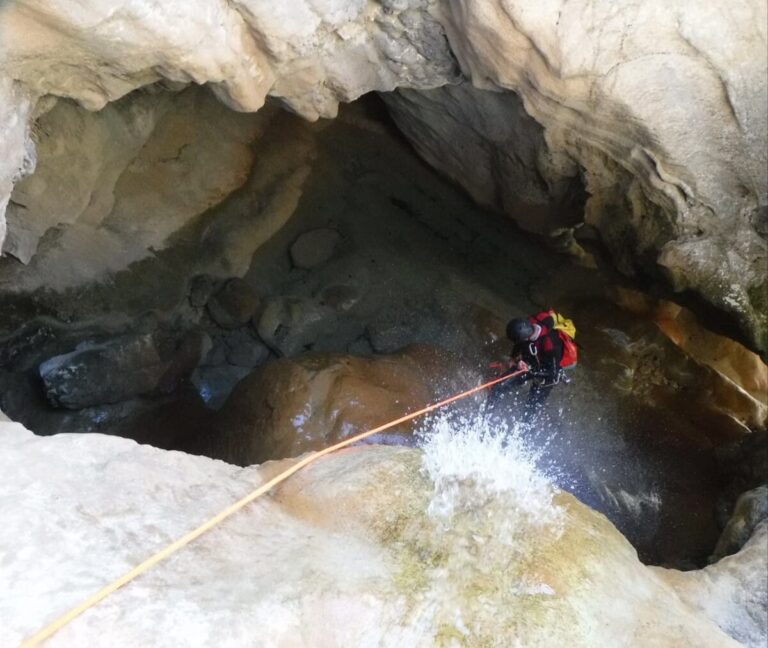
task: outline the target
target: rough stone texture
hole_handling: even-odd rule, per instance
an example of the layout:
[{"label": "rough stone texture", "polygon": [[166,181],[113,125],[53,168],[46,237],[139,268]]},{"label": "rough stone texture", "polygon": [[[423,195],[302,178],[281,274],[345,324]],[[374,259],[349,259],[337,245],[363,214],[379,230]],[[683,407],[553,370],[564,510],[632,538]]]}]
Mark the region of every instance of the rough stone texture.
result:
[{"label": "rough stone texture", "polygon": [[25,263],[36,260],[32,268],[19,268],[15,274],[3,277],[3,284],[12,284],[15,290],[36,288],[42,280],[49,287],[60,290],[95,280],[123,269],[166,245],[170,237],[212,206],[219,203],[247,179],[255,156],[250,145],[270,115],[243,115],[230,111],[206,91],[192,88],[179,94],[143,91],[108,106],[98,113],[90,113],[70,101],[60,101],[39,118],[34,128],[38,159],[36,172],[16,185],[7,215],[9,234],[3,249]]},{"label": "rough stone texture", "polygon": [[201,338],[191,332],[178,341],[161,333],[147,333],[122,336],[114,339],[96,343],[82,342],[73,352],[51,358],[40,365],[39,372],[49,402],[55,406],[74,409],[122,401],[158,390],[171,391],[176,387],[180,379],[190,374],[199,361],[201,350]]},{"label": "rough stone texture", "polygon": [[[470,465],[462,478],[448,473],[426,476],[419,451],[369,446],[336,454],[302,471],[268,497],[258,500],[59,631],[48,645],[195,646],[259,643],[266,645],[314,645],[374,647],[452,645],[598,646],[607,645],[702,647],[738,646],[711,619],[742,638],[749,629],[738,596],[750,598],[749,588],[730,580],[731,606],[720,607],[724,595],[693,574],[672,573],[687,583],[679,598],[658,573],[642,565],[629,544],[606,519],[567,495],[537,495],[538,510],[526,507],[527,482],[506,481]],[[115,437],[71,435],[39,438],[14,423],[0,423],[0,500],[4,521],[1,527],[0,643],[12,646],[156,550],[250,491],[290,462],[241,469],[213,460],[157,450]],[[447,498],[455,505],[450,513],[434,511],[430,505]],[[742,555],[724,560],[729,570],[741,564]]]},{"label": "rough stone texture", "polygon": [[336,230],[328,228],[322,228],[303,233],[292,245],[290,249],[291,260],[296,267],[306,269],[311,269],[329,260],[335,253],[341,241],[341,236]]},{"label": "rough stone texture", "polygon": [[[692,289],[720,309],[739,317],[744,336],[761,349],[768,349],[765,292],[766,251],[764,238],[768,191],[766,168],[767,107],[766,4],[757,0],[745,0],[725,5],[671,4],[658,0],[650,2],[597,3],[556,1],[532,6],[525,2],[491,3],[455,0],[436,9],[465,75],[479,89],[494,91],[512,90],[521,96],[527,112],[544,127],[551,163],[544,179],[571,174],[574,162],[580,167],[589,193],[586,221],[599,229],[619,268],[628,273],[663,271],[676,290]],[[500,148],[496,134],[504,131],[514,111],[497,109],[502,100],[484,98],[481,90],[456,92],[440,90],[421,100],[406,92],[393,114],[431,160],[478,195],[504,208],[504,187],[511,183],[508,160],[525,156],[528,141],[510,141]],[[455,130],[457,121],[473,143],[465,149],[464,138],[444,139],[434,132]],[[492,163],[487,176],[464,172],[474,161],[479,165]]]},{"label": "rough stone texture", "polygon": [[583,167],[587,189],[593,196],[587,206],[587,221],[597,226],[622,269],[657,260],[677,289],[692,288],[720,309],[739,315],[747,338],[768,349],[765,303],[765,243],[755,229],[768,204],[766,82],[766,5],[758,0],[749,0],[725,5],[671,4],[662,1],[591,4],[591,2],[551,2],[531,8],[527,3],[493,4],[453,1],[443,19],[454,52],[475,85],[490,89],[509,88],[521,94],[527,110],[546,130],[549,148],[568,154]]},{"label": "rough stone texture", "polygon": [[[760,349],[768,349],[765,287],[768,178],[766,174],[766,4],[760,0],[740,0],[712,4],[625,0],[621,3],[555,0],[532,7],[521,1],[491,3],[472,0],[297,1],[278,9],[263,0],[192,0],[181,5],[134,0],[117,8],[108,0],[15,1],[5,3],[0,22],[5,47],[0,54],[0,91],[5,99],[2,119],[3,161],[0,173],[0,207],[6,207],[10,184],[33,165],[27,126],[39,97],[68,97],[91,109],[101,108],[136,88],[154,84],[175,88],[186,83],[208,84],[222,101],[239,110],[258,111],[268,94],[308,119],[335,115],[338,101],[350,101],[371,90],[436,88],[457,81],[457,65],[476,89],[516,92],[527,113],[544,128],[545,151],[538,129],[534,137],[510,138],[512,122],[530,123],[512,97],[487,99],[470,89],[441,92],[444,117],[428,130],[422,149],[437,147],[429,157],[477,194],[503,207],[530,203],[547,214],[554,206],[541,204],[544,191],[553,192],[556,206],[577,169],[590,193],[586,217],[597,227],[623,272],[661,272],[676,290],[691,290],[739,321],[744,338]],[[14,230],[4,248],[28,259],[40,223],[19,226],[25,215],[14,212]],[[461,138],[442,141],[433,131],[454,132],[457,123],[470,138],[464,156]],[[460,173],[473,163],[491,165],[489,174]],[[407,107],[421,126],[427,118],[413,99]],[[522,166],[531,182],[517,181]]]},{"label": "rough stone texture", "polygon": [[32,94],[19,84],[0,75],[0,157],[0,251],[4,250],[4,243],[7,239],[7,222],[4,216],[15,183],[34,170],[36,159],[35,147],[30,137],[29,121],[33,113],[34,102]]},{"label": "rough stone texture", "polygon": [[[217,426],[219,436],[213,440],[213,454],[227,461],[243,465],[279,458],[295,456],[310,450],[318,450],[335,442],[424,406],[434,400],[439,377],[450,375],[450,363],[446,362],[445,354],[428,347],[414,347],[399,354],[373,358],[336,355],[314,354],[272,362],[242,381],[224,405]],[[409,426],[393,432],[407,433]]]},{"label": "rough stone texture", "polygon": [[224,404],[236,385],[250,373],[253,369],[228,364],[213,366],[202,366],[195,370],[191,377],[191,381],[197,390],[206,406],[217,411]]},{"label": "rough stone texture", "polygon": [[765,485],[768,472],[768,430],[763,429],[748,435],[734,442],[719,446],[716,453],[718,468],[723,483],[717,504],[717,515],[720,528],[724,529],[731,520],[739,499],[745,493]]},{"label": "rough stone texture", "polygon": [[[0,121],[3,143],[3,161],[0,170],[0,214],[4,211],[12,184],[34,165],[27,125],[37,98],[48,96],[70,98],[91,110],[97,110],[135,89],[159,82],[165,87],[176,88],[188,83],[208,84],[220,99],[239,111],[257,111],[268,93],[308,119],[335,116],[339,101],[350,101],[371,90],[391,90],[398,86],[434,87],[456,77],[455,65],[440,25],[428,15],[424,1],[375,3],[332,0],[320,3],[302,0],[278,10],[270,3],[258,1],[194,0],[175,7],[139,0],[122,5],[118,11],[110,0],[96,0],[86,3],[64,0],[44,3],[20,0],[5,4],[0,20],[4,43],[0,56],[0,93],[3,109]],[[36,224],[24,227],[2,248],[25,259],[34,250]],[[5,221],[0,215],[0,245],[5,238]]]},{"label": "rough stone texture", "polygon": [[262,340],[273,350],[281,356],[291,356],[310,349],[319,338],[331,335],[339,324],[334,309],[321,305],[314,300],[285,297],[272,297],[265,300],[265,304],[258,317],[256,328]]},{"label": "rough stone texture", "polygon": [[690,310],[665,300],[658,300],[640,292],[619,287],[612,290],[614,300],[629,311],[651,319],[669,339],[677,345],[689,357],[709,371],[709,385],[706,389],[708,406],[740,422],[749,429],[764,429],[768,423],[768,367],[761,357],[735,341],[706,329]]},{"label": "rough stone texture", "polygon": [[768,486],[763,485],[741,495],[737,501],[734,511],[715,548],[711,560],[715,562],[726,556],[736,553],[742,548],[753,535],[758,525],[768,518]]},{"label": "rough stone texture", "polygon": [[193,277],[190,282],[188,298],[191,306],[195,308],[201,308],[205,306],[213,293],[219,285],[215,278],[204,274]]},{"label": "rough stone texture", "polygon": [[270,354],[268,347],[262,342],[254,337],[252,333],[247,329],[241,329],[234,332],[225,338],[225,343],[227,347],[226,356],[226,360],[232,365],[249,368],[254,368],[266,361]]},{"label": "rough stone texture", "polygon": [[249,322],[259,304],[258,298],[251,287],[240,278],[232,278],[225,283],[211,298],[208,302],[207,307],[209,313],[215,322],[220,326],[227,329],[239,328]]},{"label": "rough stone texture", "polygon": [[749,541],[739,552],[703,569],[685,572],[652,568],[675,589],[682,600],[714,621],[723,630],[742,644],[751,648],[763,648],[768,637],[768,588],[766,576],[768,569],[768,522],[763,521],[755,530]]},{"label": "rough stone texture", "polygon": [[558,228],[578,222],[583,218],[583,205],[578,202],[580,183],[578,165],[568,156],[551,152],[547,145],[543,128],[527,114],[519,96],[511,92],[478,91],[468,82],[427,91],[401,90],[383,96],[399,128],[413,143],[420,155],[469,191],[480,204],[508,213],[527,230],[547,234]]}]

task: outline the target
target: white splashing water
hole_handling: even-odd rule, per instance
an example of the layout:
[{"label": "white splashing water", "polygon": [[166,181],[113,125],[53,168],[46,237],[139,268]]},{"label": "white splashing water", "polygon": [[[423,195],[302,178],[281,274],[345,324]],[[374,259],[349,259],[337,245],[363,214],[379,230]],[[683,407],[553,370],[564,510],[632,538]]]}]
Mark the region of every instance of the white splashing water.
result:
[{"label": "white splashing water", "polygon": [[[481,411],[470,414],[450,413],[439,414],[427,420],[417,434],[423,451],[423,468],[434,484],[434,492],[428,509],[429,515],[448,523],[456,513],[477,511],[494,500],[501,500],[509,513],[499,524],[509,529],[523,524],[527,529],[559,527],[564,512],[552,501],[557,491],[550,479],[536,465],[542,455],[525,441],[523,426],[494,420]],[[514,534],[509,533],[510,543]]]}]

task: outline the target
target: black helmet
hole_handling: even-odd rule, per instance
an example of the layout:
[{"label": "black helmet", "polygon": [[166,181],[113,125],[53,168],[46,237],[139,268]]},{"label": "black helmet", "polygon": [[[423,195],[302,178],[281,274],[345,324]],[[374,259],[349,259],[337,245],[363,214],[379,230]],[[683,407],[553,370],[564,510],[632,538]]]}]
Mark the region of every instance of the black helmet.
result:
[{"label": "black helmet", "polygon": [[530,339],[530,338],[534,333],[534,327],[528,319],[514,318],[507,323],[506,332],[508,338],[515,343]]}]

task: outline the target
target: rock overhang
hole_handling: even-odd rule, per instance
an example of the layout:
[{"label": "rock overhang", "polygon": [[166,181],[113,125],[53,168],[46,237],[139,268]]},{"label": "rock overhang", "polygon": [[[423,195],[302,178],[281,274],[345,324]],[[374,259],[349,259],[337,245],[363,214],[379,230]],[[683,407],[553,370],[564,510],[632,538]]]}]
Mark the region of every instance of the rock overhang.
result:
[{"label": "rock overhang", "polygon": [[[420,91],[455,83],[462,75],[474,88],[518,94],[527,113],[542,126],[545,143],[534,161],[543,191],[557,192],[559,180],[580,175],[590,196],[585,218],[600,231],[619,269],[664,277],[674,290],[691,290],[737,322],[742,339],[765,351],[765,239],[757,232],[755,215],[767,205],[766,124],[765,5],[753,0],[743,0],[722,12],[718,7],[672,7],[660,2],[598,7],[584,12],[581,3],[556,3],[532,9],[521,4],[439,3],[422,0],[371,3],[297,1],[278,9],[256,1],[203,0],[161,7],[135,1],[115,12],[108,3],[95,1],[86,6],[62,0],[42,7],[22,0],[9,4],[0,18],[6,38],[0,64],[5,110],[1,205],[7,203],[13,183],[35,166],[30,128],[45,96],[70,97],[95,110],[137,88],[157,82],[170,88],[189,83],[208,84],[220,99],[237,110],[258,111],[269,94],[307,119],[335,116],[338,102],[352,100],[367,92],[408,88]],[[519,173],[497,161],[519,153],[519,141],[494,142],[492,133],[507,116],[485,110],[475,89],[464,98],[443,94],[437,103],[466,129],[480,130],[479,141],[498,150],[497,160],[488,161],[491,183],[458,173],[453,141],[425,142],[419,132],[426,117],[410,105],[400,118],[417,124],[408,134],[432,162],[479,197],[498,195]],[[520,206],[507,200],[491,205],[516,217]]]}]

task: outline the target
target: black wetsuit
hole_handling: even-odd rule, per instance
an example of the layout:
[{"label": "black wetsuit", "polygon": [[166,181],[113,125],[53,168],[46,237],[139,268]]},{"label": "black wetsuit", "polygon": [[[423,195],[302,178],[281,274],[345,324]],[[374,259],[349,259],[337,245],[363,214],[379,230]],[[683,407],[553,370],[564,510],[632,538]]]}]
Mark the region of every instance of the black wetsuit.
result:
[{"label": "black wetsuit", "polygon": [[514,361],[523,360],[531,370],[520,377],[506,381],[494,387],[491,393],[491,403],[495,402],[504,394],[523,383],[530,380],[532,384],[523,412],[523,421],[532,422],[540,413],[554,385],[558,383],[561,375],[560,363],[564,349],[562,340],[558,332],[554,327],[554,319],[543,313],[530,318],[531,322],[541,327],[540,333],[536,340],[520,342],[514,345],[511,356]]}]

